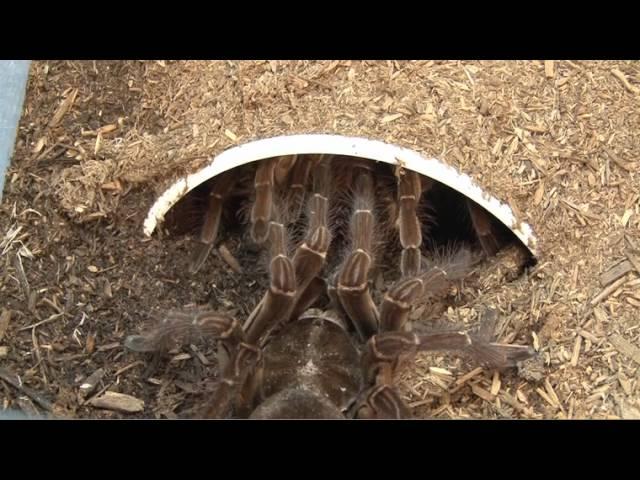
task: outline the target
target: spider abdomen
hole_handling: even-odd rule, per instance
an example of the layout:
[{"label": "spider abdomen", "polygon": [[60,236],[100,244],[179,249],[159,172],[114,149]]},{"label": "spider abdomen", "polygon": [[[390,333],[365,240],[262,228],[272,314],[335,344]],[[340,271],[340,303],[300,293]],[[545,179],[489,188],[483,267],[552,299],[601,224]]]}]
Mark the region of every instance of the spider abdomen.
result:
[{"label": "spider abdomen", "polygon": [[322,318],[303,318],[288,325],[264,347],[264,368],[263,393],[264,403],[268,402],[270,398],[282,396],[282,391],[305,390],[309,393],[288,393],[292,398],[317,396],[325,400],[311,403],[316,405],[324,404],[326,400],[339,411],[345,411],[359,393],[363,382],[359,351],[345,330],[337,324]]}]

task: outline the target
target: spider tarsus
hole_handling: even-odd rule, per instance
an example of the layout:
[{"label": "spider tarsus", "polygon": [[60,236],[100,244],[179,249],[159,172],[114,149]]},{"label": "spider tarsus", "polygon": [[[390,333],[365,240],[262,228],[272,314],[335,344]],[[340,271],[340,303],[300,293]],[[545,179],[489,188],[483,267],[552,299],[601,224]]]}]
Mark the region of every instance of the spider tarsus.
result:
[{"label": "spider tarsus", "polygon": [[471,200],[467,200],[467,205],[472,224],[478,239],[487,257],[493,257],[500,249],[500,244],[493,227],[490,215],[481,207]]}]

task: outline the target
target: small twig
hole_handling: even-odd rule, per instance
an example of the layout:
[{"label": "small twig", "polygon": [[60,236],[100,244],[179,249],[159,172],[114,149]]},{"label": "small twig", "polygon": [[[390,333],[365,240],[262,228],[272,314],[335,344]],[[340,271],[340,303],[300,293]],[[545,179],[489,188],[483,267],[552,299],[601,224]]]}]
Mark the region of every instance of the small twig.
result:
[{"label": "small twig", "polygon": [[[420,406],[427,405],[433,403],[434,400],[432,398],[428,398],[426,399],[417,401],[409,404],[410,409],[411,408],[415,408]],[[436,416],[435,412],[431,415]],[[448,405],[444,405],[445,409]]]},{"label": "small twig", "polygon": [[559,399],[548,378],[546,378],[545,381],[545,389],[549,397],[552,401],[554,405],[558,407],[563,413],[565,413],[561,403]]},{"label": "small twig", "polygon": [[627,250],[626,255],[626,256],[629,261],[634,268],[637,273],[640,274],[640,258],[631,252]]},{"label": "small twig", "polygon": [[139,365],[144,365],[144,361],[138,360],[122,368],[114,373],[114,377],[117,377],[123,373]]},{"label": "small twig", "polygon": [[630,280],[628,275],[621,278],[612,283],[604,289],[590,301],[590,306],[595,306]]},{"label": "small twig", "polygon": [[581,215],[589,219],[594,220],[600,220],[600,217],[592,213],[585,211],[581,209],[577,206],[569,201],[565,200],[566,199],[561,199],[562,204],[563,203]]},{"label": "small twig", "polygon": [[617,69],[612,69],[611,72],[617,79],[621,81],[625,88],[630,92],[635,94],[640,93],[640,89],[630,84],[624,73]]},{"label": "small twig", "polygon": [[[450,408],[450,404],[446,404],[442,405],[432,412],[431,415],[432,419],[437,417]],[[421,402],[416,402],[419,403]]]},{"label": "small twig", "polygon": [[[602,339],[597,337],[590,332],[587,331],[583,329],[577,329],[577,333],[583,338],[592,342],[592,343],[597,345]],[[594,315],[597,310],[598,309],[594,309]]]},{"label": "small twig", "polygon": [[103,394],[105,392],[112,386],[117,382],[113,381],[109,383],[94,395],[92,395],[88,397],[83,401],[79,402],[79,405],[83,406],[84,405],[94,398],[96,398]]},{"label": "small twig", "polygon": [[117,264],[110,267],[108,267],[104,269],[99,270],[94,273],[99,274],[107,272],[116,268],[120,266],[118,265]]},{"label": "small twig", "polygon": [[48,318],[34,324],[28,325],[28,326],[17,329],[18,332],[30,329],[34,329],[37,327],[55,320],[65,315],[65,314],[66,313],[62,312],[60,313],[54,314],[49,317]]},{"label": "small twig", "polygon": [[35,402],[41,407],[49,412],[53,409],[51,403],[34,391],[24,386],[16,379],[14,375],[4,369],[0,369],[0,378],[8,384],[12,386],[30,398]]},{"label": "small twig", "polygon": [[48,386],[48,379],[46,374],[45,367],[38,342],[35,327],[31,332],[33,348],[35,352],[38,363],[43,380],[45,386]]},{"label": "small twig", "polygon": [[468,381],[483,372],[483,367],[477,367],[477,368],[466,374],[461,377],[454,382],[455,387],[449,390],[449,394],[452,395],[464,387]]},{"label": "small twig", "polygon": [[57,143],[56,145],[64,148],[68,150],[73,150],[79,153],[82,153],[82,151],[79,147],[64,143]]},{"label": "small twig", "polygon": [[605,147],[604,150],[605,152],[614,163],[619,167],[626,171],[633,171],[634,169],[634,165],[635,164],[626,162],[621,159],[610,149]]},{"label": "small twig", "polygon": [[12,226],[6,234],[4,238],[0,242],[0,249],[2,249],[2,252],[0,252],[0,256],[4,256],[10,249],[12,245],[18,236],[18,235],[22,229],[22,226]]},{"label": "small twig", "polygon": [[18,275],[18,279],[24,294],[25,300],[29,301],[30,295],[31,290],[23,267],[21,257],[18,252],[14,257],[14,267]]},{"label": "small twig", "polygon": [[31,163],[35,161],[37,162],[53,151],[55,148],[61,146],[59,143],[55,143],[49,147],[41,152],[38,153],[34,155],[30,158],[29,163]]},{"label": "small twig", "polygon": [[43,298],[43,302],[49,305],[50,306],[60,314],[64,313],[63,312],[63,309],[51,300],[50,300],[47,298]]},{"label": "small twig", "polygon": [[495,396],[493,395],[488,391],[476,384],[472,384],[471,387],[474,394],[483,400],[489,403],[493,403],[494,399],[495,401]]},{"label": "small twig", "polygon": [[536,392],[550,405],[557,408],[559,407],[554,402],[544,390],[540,388],[536,388]]},{"label": "small twig", "polygon": [[316,80],[303,77],[296,74],[294,74],[295,77],[305,82],[309,83],[314,84],[321,87],[331,91],[335,88],[323,82]]},{"label": "small twig", "polygon": [[629,234],[625,234],[625,238],[630,248],[634,251],[640,251],[640,248]]}]

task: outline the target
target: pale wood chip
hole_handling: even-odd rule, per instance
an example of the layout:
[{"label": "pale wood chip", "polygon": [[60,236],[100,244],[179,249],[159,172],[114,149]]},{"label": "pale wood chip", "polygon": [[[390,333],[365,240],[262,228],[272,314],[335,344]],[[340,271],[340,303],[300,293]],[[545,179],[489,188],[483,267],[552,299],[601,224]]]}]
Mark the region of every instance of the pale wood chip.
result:
[{"label": "pale wood chip", "polygon": [[429,367],[429,372],[437,375],[448,376],[453,376],[452,372],[449,371],[445,369],[437,367]]},{"label": "pale wood chip", "polygon": [[625,275],[632,270],[633,270],[633,266],[629,260],[624,260],[600,275],[600,284],[604,287]]},{"label": "pale wood chip", "polygon": [[476,384],[472,384],[471,387],[474,394],[484,400],[490,403],[493,403],[495,396],[493,395],[488,391]]},{"label": "pale wood chip", "polygon": [[516,393],[516,398],[521,402],[525,404],[525,405],[528,404],[528,399],[522,390],[517,390]]},{"label": "pale wood chip", "polygon": [[171,358],[170,363],[173,363],[181,361],[190,359],[192,358],[190,354],[186,353],[180,353]]},{"label": "pale wood chip", "polygon": [[111,133],[118,129],[118,125],[116,124],[108,124],[103,126],[98,129],[98,133],[103,135]]},{"label": "pale wood chip", "polygon": [[556,407],[562,408],[560,401],[548,378],[546,378],[545,381],[545,389],[549,395]]},{"label": "pale wood chip", "polygon": [[544,193],[544,182],[540,182],[536,191],[534,195],[533,204],[536,206],[540,205],[542,201]]},{"label": "pale wood chip", "polygon": [[493,373],[491,389],[490,390],[491,395],[496,396],[500,392],[501,384],[499,372],[496,369]]},{"label": "pale wood chip", "polygon": [[101,148],[102,144],[102,138],[103,138],[101,133],[98,133],[98,134],[96,137],[94,148],[94,155],[97,155],[99,152]]},{"label": "pale wood chip", "polygon": [[640,349],[620,335],[615,334],[610,336],[609,336],[608,340],[614,347],[617,350],[621,353],[630,358],[637,363],[640,364]]},{"label": "pale wood chip", "polygon": [[0,341],[3,338],[8,328],[11,318],[11,311],[3,308],[1,313],[0,314]]},{"label": "pale wood chip", "polygon": [[144,401],[129,395],[110,391],[106,391],[101,396],[93,398],[87,403],[90,405],[99,408],[116,411],[127,413],[135,413],[143,411],[144,407]]},{"label": "pale wood chip", "polygon": [[540,343],[538,335],[534,332],[533,331],[531,332],[533,345],[535,351],[538,352],[540,349]]},{"label": "pale wood chip", "polygon": [[582,338],[581,336],[577,336],[575,341],[570,363],[573,367],[577,366],[580,353],[580,351],[582,343]]},{"label": "pale wood chip", "polygon": [[114,180],[114,181],[107,182],[101,185],[102,190],[113,191],[121,191],[122,189],[122,185],[118,180]]},{"label": "pale wood chip", "polygon": [[35,154],[40,153],[46,144],[46,137],[41,137],[37,142],[33,149],[32,148],[32,153],[34,153]]},{"label": "pale wood chip", "polygon": [[57,110],[55,112],[49,123],[49,129],[57,126],[65,115],[70,109],[73,104],[78,93],[78,89],[73,89],[61,103]]},{"label": "pale wood chip", "polygon": [[606,323],[608,321],[608,317],[606,313],[603,309],[599,307],[594,307],[593,312],[594,316],[598,322],[602,323]]},{"label": "pale wood chip", "polygon": [[92,354],[95,348],[96,335],[97,334],[93,333],[87,335],[85,343],[85,347],[86,351],[88,354]]},{"label": "pale wood chip", "polygon": [[381,123],[384,124],[391,122],[398,119],[402,117],[404,115],[401,113],[397,113],[395,114],[387,115],[382,118]]},{"label": "pale wood chip", "polygon": [[618,380],[620,384],[626,395],[630,395],[632,394],[632,390],[631,383],[622,373],[618,373]]},{"label": "pale wood chip", "polygon": [[554,61],[550,60],[545,60],[544,63],[545,76],[548,78],[553,78],[554,76]]},{"label": "pale wood chip", "polygon": [[81,397],[86,397],[92,393],[105,375],[105,370],[102,368],[100,368],[95,371],[88,377],[84,381],[79,388]]}]

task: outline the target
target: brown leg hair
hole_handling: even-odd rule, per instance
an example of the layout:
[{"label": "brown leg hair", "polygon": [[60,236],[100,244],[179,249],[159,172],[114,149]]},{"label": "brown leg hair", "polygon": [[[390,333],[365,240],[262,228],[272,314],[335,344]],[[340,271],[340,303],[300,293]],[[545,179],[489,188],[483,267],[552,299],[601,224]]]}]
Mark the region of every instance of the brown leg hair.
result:
[{"label": "brown leg hair", "polygon": [[350,252],[342,264],[337,279],[336,293],[342,308],[356,329],[362,341],[366,340],[378,330],[378,312],[369,290],[369,272],[373,265],[373,242],[375,223],[374,211],[373,176],[369,170],[361,169],[355,179],[355,185],[353,193],[353,210],[351,224],[351,248]]},{"label": "brown leg hair", "polygon": [[213,186],[209,194],[208,203],[198,243],[195,248],[189,267],[189,273],[195,273],[201,268],[208,257],[217,237],[225,199],[227,198],[235,184],[234,177],[230,172],[225,172],[216,178]]}]

